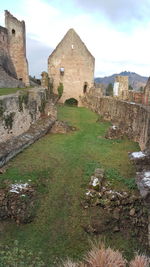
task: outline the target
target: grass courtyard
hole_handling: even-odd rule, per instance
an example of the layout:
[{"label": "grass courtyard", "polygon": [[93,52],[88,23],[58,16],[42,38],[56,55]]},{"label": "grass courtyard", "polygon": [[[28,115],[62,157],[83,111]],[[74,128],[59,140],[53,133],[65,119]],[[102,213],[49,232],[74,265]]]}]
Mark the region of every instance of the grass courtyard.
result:
[{"label": "grass courtyard", "polygon": [[[35,184],[38,192],[38,200],[36,216],[32,223],[21,225],[11,222],[2,222],[0,225],[0,238],[1,244],[6,244],[13,245],[14,240],[18,240],[20,247],[37,252],[41,251],[44,259],[48,266],[54,266],[58,259],[69,257],[76,260],[82,257],[89,247],[89,240],[95,239],[95,236],[87,234],[82,227],[85,223],[90,222],[92,214],[81,207],[81,200],[84,195],[92,173],[96,167],[103,167],[106,171],[110,173],[114,171],[119,173],[122,178],[122,182],[117,180],[113,182],[113,187],[118,189],[134,190],[129,188],[130,181],[135,175],[135,170],[128,158],[128,152],[139,150],[138,144],[126,139],[122,140],[106,140],[104,136],[110,124],[106,122],[96,123],[98,118],[96,114],[87,109],[81,108],[60,106],[58,109],[58,119],[66,121],[77,128],[77,131],[66,134],[48,134],[20,154],[8,163],[6,173],[0,175],[1,185],[5,179],[15,182],[27,182],[31,179],[31,184]],[[114,248],[120,248],[129,258],[139,248],[135,239],[126,239],[119,233],[108,233],[108,235],[100,237],[108,244]]]}]

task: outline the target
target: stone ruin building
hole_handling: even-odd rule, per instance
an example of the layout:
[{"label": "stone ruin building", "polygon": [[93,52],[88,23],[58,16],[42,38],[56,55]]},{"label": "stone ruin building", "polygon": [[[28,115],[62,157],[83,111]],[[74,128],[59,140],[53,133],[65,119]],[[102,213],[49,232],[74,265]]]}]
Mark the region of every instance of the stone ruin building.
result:
[{"label": "stone ruin building", "polygon": [[19,87],[28,86],[29,84],[28,63],[26,57],[26,42],[25,23],[24,21],[20,21],[18,20],[12,15],[7,11],[5,11],[5,27],[0,26],[0,87]]},{"label": "stone ruin building", "polygon": [[150,76],[144,89],[144,91],[143,104],[148,105],[150,105]]},{"label": "stone ruin building", "polygon": [[118,97],[118,98],[123,100],[127,100],[128,96],[128,88],[129,84],[128,80],[128,76],[116,76],[115,79],[113,90],[113,96]]},{"label": "stone ruin building", "polygon": [[81,101],[81,97],[93,86],[94,76],[94,71],[95,59],[91,54],[74,29],[70,29],[56,48],[49,57],[48,62],[48,74],[50,79],[53,80],[53,90],[57,95],[57,89],[61,83],[63,86],[63,93],[60,99],[60,103],[65,103],[66,100],[73,98],[78,101],[78,106],[82,105]]},{"label": "stone ruin building", "polygon": [[128,101],[129,101],[145,105],[146,106],[150,106],[150,76],[147,82],[146,86],[145,86],[143,91],[129,90],[128,95]]}]

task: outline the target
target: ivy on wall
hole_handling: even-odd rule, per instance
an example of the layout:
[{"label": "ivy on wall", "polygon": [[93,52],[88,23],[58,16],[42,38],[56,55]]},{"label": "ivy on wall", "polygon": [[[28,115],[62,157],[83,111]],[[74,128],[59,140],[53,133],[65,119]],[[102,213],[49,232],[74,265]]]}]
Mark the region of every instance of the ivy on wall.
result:
[{"label": "ivy on wall", "polygon": [[14,116],[15,116],[15,112],[11,112],[11,113],[5,116],[4,117],[5,127],[10,130],[12,129]]},{"label": "ivy on wall", "polygon": [[26,107],[27,106],[29,99],[29,95],[27,91],[26,93],[20,94],[18,98],[19,102],[19,111],[22,112],[23,110],[23,103]]}]

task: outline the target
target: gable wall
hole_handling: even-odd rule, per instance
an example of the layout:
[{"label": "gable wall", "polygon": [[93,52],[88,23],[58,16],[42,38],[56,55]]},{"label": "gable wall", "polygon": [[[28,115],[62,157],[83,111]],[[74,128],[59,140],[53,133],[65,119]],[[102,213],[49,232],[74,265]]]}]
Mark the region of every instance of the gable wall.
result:
[{"label": "gable wall", "polygon": [[[88,85],[87,91],[93,85],[94,73],[94,59],[93,57],[86,48],[82,41],[74,31],[70,31],[59,45],[49,58],[48,63],[48,71],[49,77],[53,79],[54,85],[54,92],[57,93],[57,89],[59,85],[59,83],[63,83],[64,89],[63,94],[60,100],[63,104],[67,99],[72,98],[76,98],[79,102],[79,106],[82,105],[80,101],[80,96],[84,96],[83,89],[85,81]],[[64,75],[60,75],[60,68],[64,67]]]}]

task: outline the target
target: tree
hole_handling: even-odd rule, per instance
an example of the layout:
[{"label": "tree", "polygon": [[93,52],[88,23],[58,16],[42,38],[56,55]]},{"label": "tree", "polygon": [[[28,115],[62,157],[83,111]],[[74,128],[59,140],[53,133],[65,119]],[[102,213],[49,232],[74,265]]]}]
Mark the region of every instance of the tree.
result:
[{"label": "tree", "polygon": [[144,87],[142,85],[139,89],[140,92],[143,92],[144,91]]},{"label": "tree", "polygon": [[130,90],[133,90],[133,88],[130,84],[128,89]]},{"label": "tree", "polygon": [[109,83],[106,89],[106,96],[113,96],[113,87],[112,83]]}]

